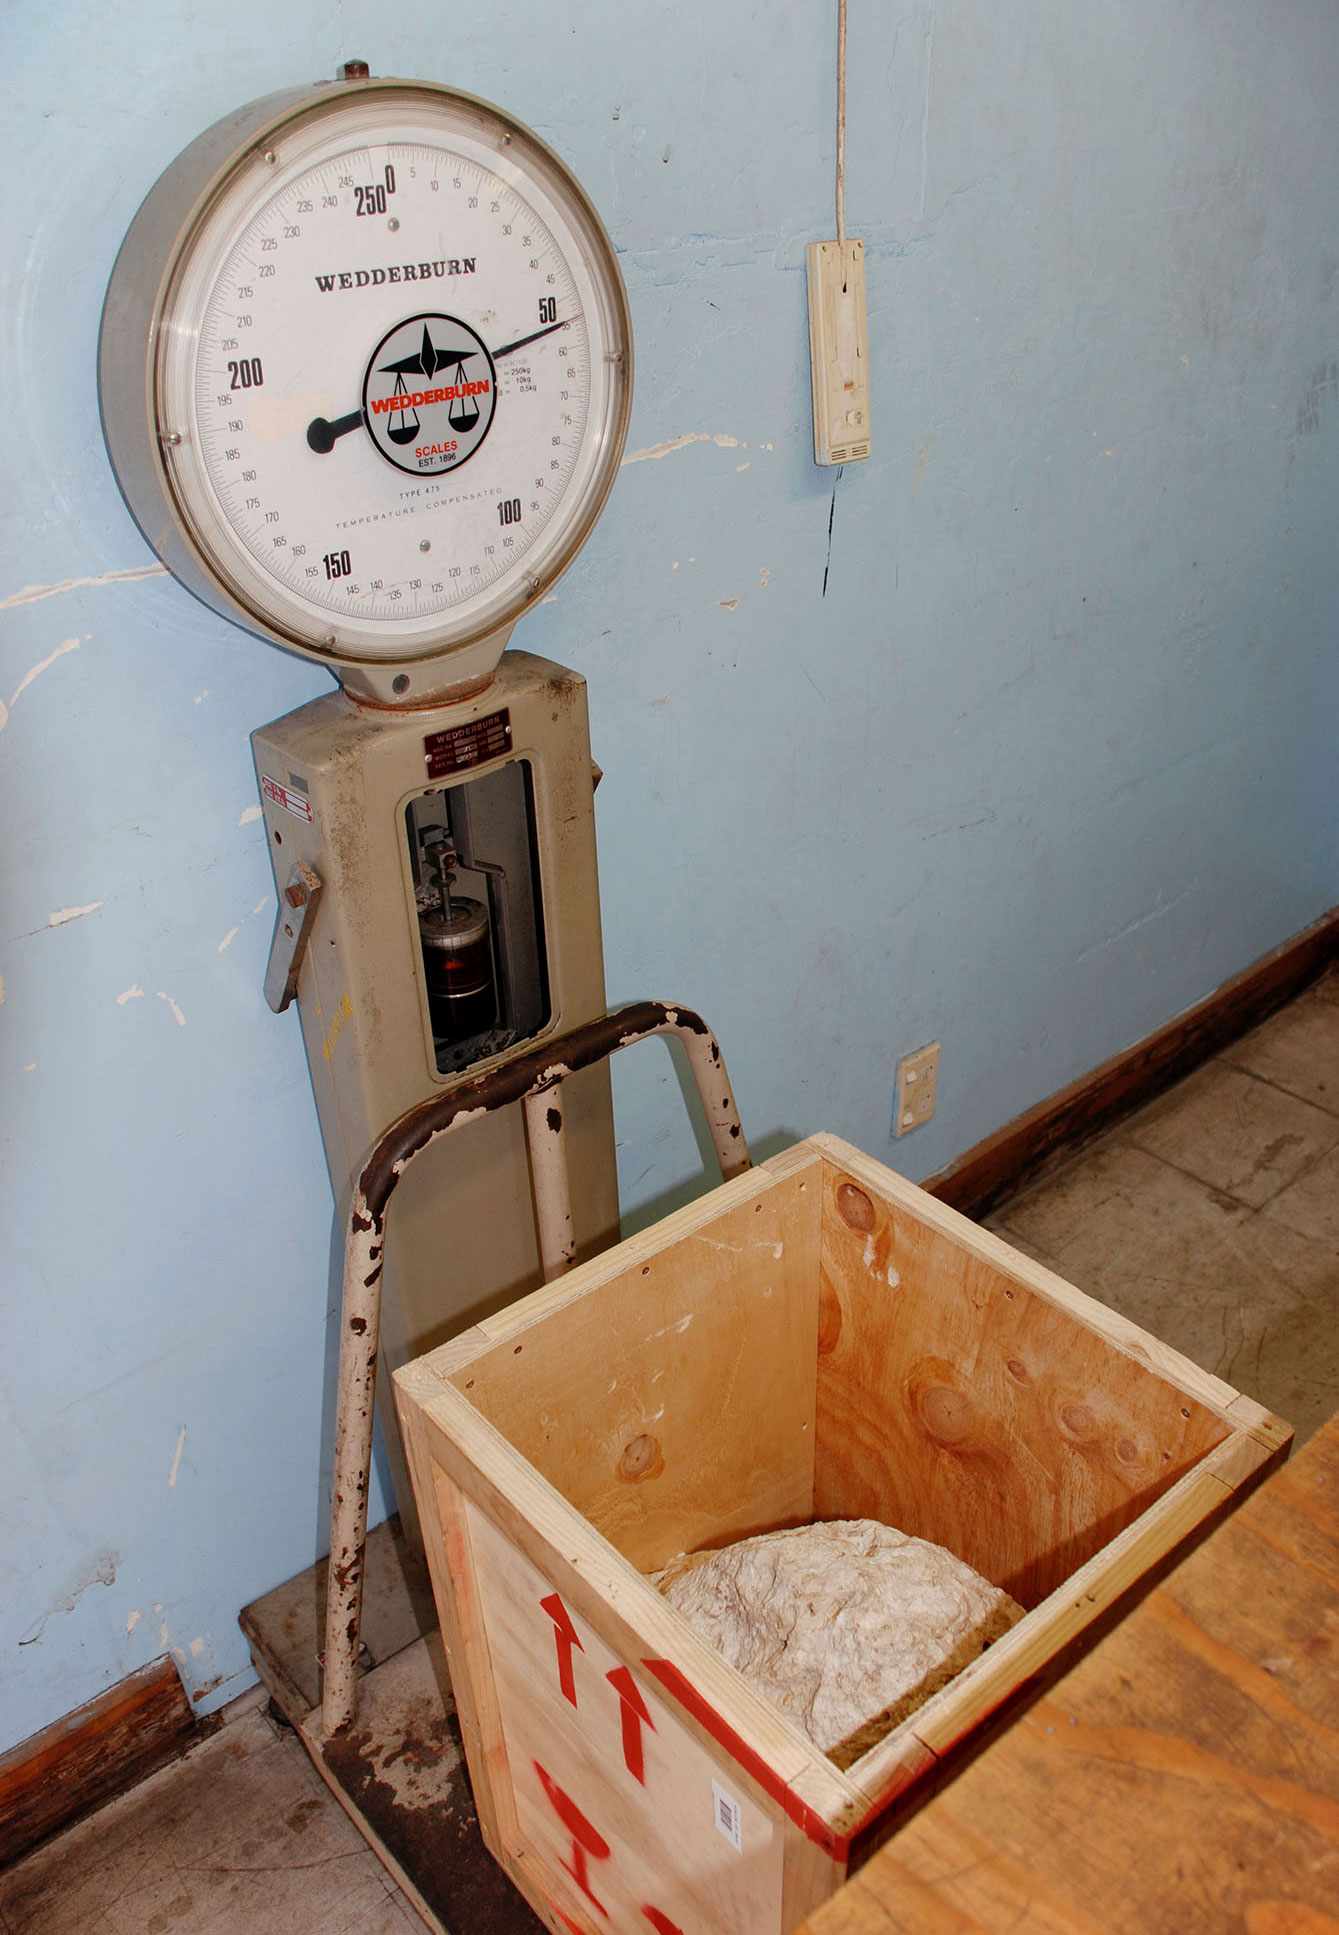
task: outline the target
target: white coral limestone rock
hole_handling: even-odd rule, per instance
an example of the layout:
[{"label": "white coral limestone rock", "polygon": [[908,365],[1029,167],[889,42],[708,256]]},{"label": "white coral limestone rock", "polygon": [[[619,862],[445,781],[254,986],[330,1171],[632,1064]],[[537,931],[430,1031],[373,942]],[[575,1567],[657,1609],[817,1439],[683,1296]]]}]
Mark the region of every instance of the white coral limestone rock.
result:
[{"label": "white coral limestone rock", "polygon": [[1024,1609],[944,1548],[868,1519],[817,1523],[749,1538],[723,1549],[680,1556],[651,1578],[695,1630],[842,1767],[850,1764],[1022,1617]]}]

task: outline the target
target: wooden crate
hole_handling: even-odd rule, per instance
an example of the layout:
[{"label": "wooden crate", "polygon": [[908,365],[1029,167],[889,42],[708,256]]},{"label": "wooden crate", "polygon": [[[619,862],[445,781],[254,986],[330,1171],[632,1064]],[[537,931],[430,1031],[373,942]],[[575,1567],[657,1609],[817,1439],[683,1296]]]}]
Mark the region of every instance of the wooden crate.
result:
[{"label": "wooden crate", "polygon": [[[1089,1625],[1285,1454],[1291,1431],[1259,1406],[848,1145],[819,1134],[397,1372],[398,1399],[479,1813],[488,1845],[551,1930],[776,1935],[797,1925],[925,1797],[990,1715],[1048,1669]],[[817,1519],[869,1516],[946,1545],[1026,1606],[1028,1617],[844,1773],[705,1644],[642,1576],[682,1551]]]}]

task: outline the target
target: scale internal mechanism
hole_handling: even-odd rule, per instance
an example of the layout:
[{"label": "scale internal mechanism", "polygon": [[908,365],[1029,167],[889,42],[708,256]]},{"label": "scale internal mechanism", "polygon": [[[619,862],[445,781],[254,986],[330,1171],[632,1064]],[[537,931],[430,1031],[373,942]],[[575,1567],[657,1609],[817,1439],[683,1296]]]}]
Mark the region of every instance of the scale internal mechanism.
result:
[{"label": "scale internal mechanism", "polygon": [[[99,392],[107,448],[126,503],[149,544],[185,589],[233,623],[330,671],[338,686],[251,735],[279,909],[264,992],[277,1012],[296,1000],[340,1223],[369,1150],[407,1110],[605,1013],[586,686],[577,673],[507,646],[514,623],[549,591],[588,538],[617,474],[631,408],[632,350],[629,310],[614,252],[594,207],[562,160],[520,122],[482,101],[431,81],[379,79],[355,61],[331,83],[299,87],[238,108],[192,141],[152,187],[126,235],[107,290],[99,348]],[[413,1164],[386,1239],[379,1408],[400,1514],[369,1539],[359,1726],[325,1741],[318,1709],[324,1567],[282,1586],[242,1614],[258,1670],[323,1772],[430,1921],[440,1926],[537,1927],[490,1861],[461,1878],[457,1825],[472,1809],[452,1727],[432,1608],[385,1374],[541,1282],[524,1119],[519,1105],[488,1115]],[[576,1253],[597,1251],[617,1237],[618,1208],[608,1071],[598,1064],[563,1085]],[[436,1739],[413,1806],[370,1824],[377,1742],[422,1740],[425,1723]],[[412,1846],[415,1818],[438,1860]]]},{"label": "scale internal mechanism", "polygon": [[440,1073],[457,1073],[534,1037],[543,1029],[551,1010],[534,840],[533,781],[527,763],[514,761],[479,778],[418,796],[407,804],[405,817],[434,1057]]}]

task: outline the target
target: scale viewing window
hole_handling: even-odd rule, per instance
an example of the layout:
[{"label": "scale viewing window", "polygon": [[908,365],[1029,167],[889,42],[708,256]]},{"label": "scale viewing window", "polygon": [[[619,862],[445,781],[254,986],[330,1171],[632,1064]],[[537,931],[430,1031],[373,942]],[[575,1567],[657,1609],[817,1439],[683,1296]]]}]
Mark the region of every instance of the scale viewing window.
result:
[{"label": "scale viewing window", "polygon": [[514,760],[490,772],[417,796],[406,808],[406,831],[435,1062],[439,1074],[458,1073],[540,1033],[552,1016],[535,827],[534,791],[530,761]]}]

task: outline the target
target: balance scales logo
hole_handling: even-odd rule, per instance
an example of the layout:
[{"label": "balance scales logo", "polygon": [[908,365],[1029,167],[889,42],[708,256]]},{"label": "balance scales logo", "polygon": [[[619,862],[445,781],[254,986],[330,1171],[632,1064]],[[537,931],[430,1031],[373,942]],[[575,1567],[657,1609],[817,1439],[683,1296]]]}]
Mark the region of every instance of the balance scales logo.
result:
[{"label": "balance scales logo", "polygon": [[395,467],[414,475],[439,475],[459,467],[481,446],[493,419],[496,394],[494,362],[480,337],[459,318],[430,314],[413,316],[397,325],[379,342],[369,361],[363,385],[363,418],[378,449]]}]

